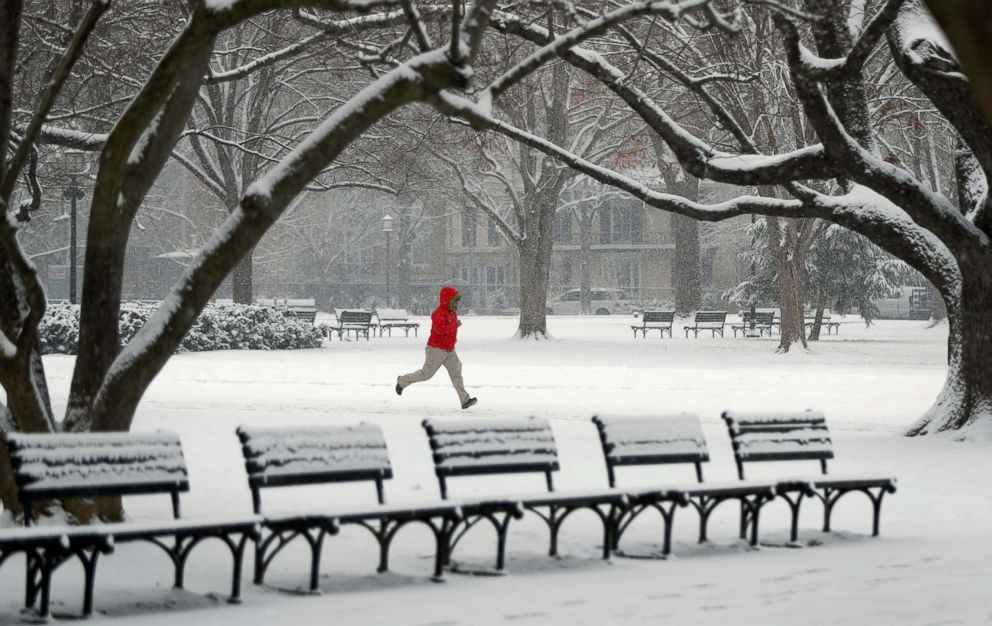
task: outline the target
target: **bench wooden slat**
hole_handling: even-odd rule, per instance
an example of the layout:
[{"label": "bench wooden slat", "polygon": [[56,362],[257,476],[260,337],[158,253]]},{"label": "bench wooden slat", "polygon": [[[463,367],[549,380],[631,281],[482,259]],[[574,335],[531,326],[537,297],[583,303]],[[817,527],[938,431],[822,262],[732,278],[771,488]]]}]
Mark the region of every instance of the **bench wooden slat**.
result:
[{"label": "bench wooden slat", "polygon": [[250,485],[254,487],[296,485],[361,480],[388,479],[392,477],[392,470],[383,433],[379,425],[363,423],[351,426],[329,427],[264,428],[241,426],[236,431],[241,441]]},{"label": "bench wooden slat", "polygon": [[546,420],[539,418],[523,419],[485,420],[425,420],[423,425],[429,435],[437,476],[537,471],[547,472],[558,470],[558,455],[550,425]]},{"label": "bench wooden slat", "polygon": [[132,494],[189,491],[187,470],[178,435],[168,432],[141,434],[117,433],[37,434],[10,433],[7,437],[16,480],[22,494],[30,498],[86,496],[106,494]]},{"label": "bench wooden slat", "polygon": [[615,465],[654,464],[696,462],[706,462],[710,459],[698,416],[687,414],[674,415],[651,417],[609,417],[595,416],[593,420],[599,431],[607,461]]},{"label": "bench wooden slat", "polygon": [[[834,456],[831,437],[823,414],[816,411],[808,410],[803,412],[774,412],[752,413],[725,411],[723,417],[727,424],[740,474],[743,476],[743,462],[817,460],[823,463]],[[825,474],[825,464],[822,468]]]}]

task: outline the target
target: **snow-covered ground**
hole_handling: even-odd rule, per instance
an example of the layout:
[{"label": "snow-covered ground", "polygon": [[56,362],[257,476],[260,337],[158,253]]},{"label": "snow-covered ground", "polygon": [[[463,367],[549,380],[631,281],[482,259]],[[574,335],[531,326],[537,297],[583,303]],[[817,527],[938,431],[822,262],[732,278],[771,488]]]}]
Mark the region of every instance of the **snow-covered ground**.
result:
[{"label": "snow-covered ground", "polygon": [[[94,623],[188,624],[490,624],[745,623],[965,624],[992,621],[992,603],[986,595],[992,568],[992,491],[992,445],[901,437],[901,431],[930,405],[943,383],[946,330],[912,322],[849,323],[805,352],[774,356],[775,339],[686,339],[677,328],[674,339],[632,338],[629,317],[551,318],[552,342],[513,341],[515,319],[464,317],[459,346],[467,388],[480,399],[469,415],[492,418],[535,415],[551,418],[561,454],[560,489],[605,486],[606,476],[592,414],[646,415],[687,411],[701,415],[712,459],[705,472],[709,481],[736,478],[721,410],[816,409],[826,412],[838,452],[831,471],[898,476],[899,492],[884,501],[881,538],[871,538],[868,500],[854,494],[837,505],[834,534],[819,533],[820,506],[808,502],[802,522],[804,548],[781,547],[787,536],[787,508],[779,502],[764,510],[762,522],[764,546],[755,551],[735,540],[736,512],[731,504],[714,515],[709,546],[695,544],[696,516],[690,509],[677,513],[673,559],[599,558],[599,522],[591,513],[578,513],[564,525],[560,560],[546,557],[546,531],[538,519],[526,518],[511,528],[507,577],[449,575],[447,584],[431,584],[432,536],[424,528],[405,528],[394,543],[391,574],[376,575],[376,543],[363,529],[347,528],[326,543],[320,597],[294,594],[307,583],[307,551],[301,543],[277,557],[263,588],[249,584],[251,555],[247,555],[244,604],[232,607],[223,602],[229,582],[229,557],[224,546],[206,544],[194,552],[187,571],[187,591],[172,591],[169,561],[153,547],[126,545],[100,564]],[[463,415],[444,372],[397,397],[392,390],[397,375],[420,367],[426,327],[420,336],[329,343],[319,350],[288,352],[223,352],[179,355],[171,360],[140,406],[134,430],[174,429],[182,436],[193,490],[183,498],[185,515],[250,513],[250,500],[234,429],[238,425],[344,424],[366,420],[383,425],[396,477],[386,486],[389,501],[438,498],[421,419]],[[374,502],[371,485],[272,490],[263,497],[269,511]],[[541,476],[514,476],[493,479],[452,479],[452,496],[544,488]],[[24,567],[16,558],[0,571],[0,624],[17,623]],[[489,567],[495,543],[490,528],[478,528],[460,545],[454,559],[464,569]],[[81,569],[71,563],[56,576],[55,612],[79,612]],[[660,524],[645,514],[625,536],[624,551],[646,556],[659,548]],[[693,479],[690,467],[621,471],[621,485]],[[58,411],[63,408],[73,359],[46,356]],[[126,504],[133,518],[168,516],[168,498],[131,498]],[[754,477],[813,472],[816,465],[773,464],[755,467]]]}]

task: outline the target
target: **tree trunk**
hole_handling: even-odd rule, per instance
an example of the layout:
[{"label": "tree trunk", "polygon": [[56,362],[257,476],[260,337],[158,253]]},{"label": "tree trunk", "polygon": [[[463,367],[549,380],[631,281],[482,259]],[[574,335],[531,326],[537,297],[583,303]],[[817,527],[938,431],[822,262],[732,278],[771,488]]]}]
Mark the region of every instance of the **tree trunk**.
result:
[{"label": "tree trunk", "polygon": [[927,4],[936,17],[941,27],[949,38],[957,55],[969,78],[973,90],[983,107],[987,117],[992,121],[992,59],[987,50],[988,41],[992,38],[992,5],[986,0],[926,0]]},{"label": "tree trunk", "polygon": [[592,228],[595,211],[591,210],[579,212],[580,238],[580,308],[583,315],[591,315],[591,286]]},{"label": "tree trunk", "polygon": [[988,366],[988,354],[992,353],[992,328],[989,324],[988,313],[992,308],[992,259],[976,260],[973,267],[959,260],[962,266],[962,278],[960,305],[954,304],[954,294],[942,294],[947,306],[949,331],[948,344],[948,372],[944,388],[935,403],[919,421],[910,428],[908,435],[924,435],[949,430],[965,429],[964,437],[970,429],[979,437],[987,439],[992,432],[992,367]]},{"label": "tree trunk", "polygon": [[[702,302],[700,249],[698,221],[689,217],[672,214],[672,225],[675,244],[675,311],[680,316],[688,316],[693,312],[700,309]],[[691,200],[697,199],[684,196]],[[698,181],[696,187],[698,193]]]},{"label": "tree trunk", "polygon": [[802,343],[803,349],[807,347],[804,329],[803,280],[803,266],[801,262],[797,263],[798,254],[785,248],[776,247],[775,251],[778,270],[780,293],[781,329],[780,343],[777,352],[784,353],[789,351],[793,343]]},{"label": "tree trunk", "polygon": [[521,310],[517,338],[548,338],[546,309],[553,249],[553,230],[560,185],[552,185],[532,199],[526,208],[528,219],[533,221],[527,229],[528,236],[519,246],[520,290],[520,302]]},{"label": "tree trunk", "polygon": [[814,321],[807,339],[810,342],[819,340],[825,308],[821,303],[816,309]]},{"label": "tree trunk", "polygon": [[90,429],[92,405],[104,381],[105,376],[121,349],[119,326],[123,270],[129,227],[103,228],[94,220],[90,220],[86,246],[80,316],[79,346],[71,384],[64,430],[71,432],[84,432]]},{"label": "tree trunk", "polygon": [[253,257],[254,247],[245,254],[232,271],[233,295],[233,299],[236,304],[251,304],[254,302],[253,291]]}]

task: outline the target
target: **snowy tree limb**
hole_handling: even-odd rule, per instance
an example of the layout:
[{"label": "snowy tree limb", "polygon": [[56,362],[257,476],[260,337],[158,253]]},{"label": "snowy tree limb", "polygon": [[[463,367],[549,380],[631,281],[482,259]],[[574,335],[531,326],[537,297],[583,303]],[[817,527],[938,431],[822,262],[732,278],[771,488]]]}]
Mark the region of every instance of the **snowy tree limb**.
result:
[{"label": "snowy tree limb", "polygon": [[17,180],[45,120],[75,64],[82,55],[84,47],[98,20],[109,7],[109,0],[93,0],[82,20],[51,79],[40,96],[33,116],[23,134],[21,141],[0,182],[0,198],[4,203],[8,203]]}]

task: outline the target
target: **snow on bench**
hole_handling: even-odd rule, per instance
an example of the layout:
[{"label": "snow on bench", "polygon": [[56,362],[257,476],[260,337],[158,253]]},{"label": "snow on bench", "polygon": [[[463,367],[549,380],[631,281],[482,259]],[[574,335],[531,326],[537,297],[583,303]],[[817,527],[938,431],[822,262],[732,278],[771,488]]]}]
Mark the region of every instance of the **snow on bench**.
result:
[{"label": "snow on bench", "polygon": [[802,412],[777,412],[747,413],[727,411],[722,415],[727,424],[738,465],[750,461],[810,460],[820,460],[825,474],[825,461],[833,457],[832,441],[822,413],[810,410]]},{"label": "snow on bench", "polygon": [[598,429],[608,470],[610,485],[615,485],[614,466],[629,465],[681,463],[694,463],[697,467],[697,473],[701,476],[700,464],[709,460],[709,454],[698,416],[683,414],[648,417],[610,417],[596,416],[592,418]]},{"label": "snow on bench", "polygon": [[832,511],[836,503],[844,494],[855,492],[864,493],[871,501],[873,509],[873,537],[879,534],[880,512],[883,495],[896,492],[896,479],[890,476],[874,477],[857,476],[853,477],[835,476],[827,477],[827,460],[834,457],[832,442],[823,413],[808,409],[802,412],[745,412],[725,411],[722,416],[728,426],[740,479],[744,479],[744,462],[819,460],[822,477],[779,480],[777,490],[780,496],[788,502],[792,512],[791,541],[797,540],[799,508],[804,496],[817,497],[824,505],[824,532],[829,531]]},{"label": "snow on bench", "polygon": [[659,502],[653,492],[681,492],[699,515],[699,542],[707,541],[707,527],[712,511],[725,501],[740,502],[742,517],[739,536],[745,539],[747,527],[751,528],[751,544],[756,545],[758,538],[758,516],[762,507],[775,497],[775,485],[771,483],[757,483],[703,484],[702,463],[710,461],[708,450],[698,415],[682,414],[645,417],[592,417],[600,435],[610,486],[616,486],[615,467],[622,466],[691,463],[695,466],[698,485],[666,484],[631,495],[633,504],[620,512],[613,537],[615,550],[626,528],[644,511],[654,509],[660,513],[664,524],[663,555],[670,552],[673,515],[677,502]]},{"label": "snow on bench", "polygon": [[520,472],[550,472],[559,470],[557,450],[549,422],[542,418],[532,417],[523,419],[488,419],[424,420],[423,425],[429,435],[437,477],[478,474]]},{"label": "snow on bench", "polygon": [[[41,596],[39,612],[43,618],[49,611],[49,589],[54,571],[73,554],[82,562],[84,574],[83,616],[92,614],[97,557],[111,551],[115,542],[148,541],[166,552],[175,568],[174,586],[182,589],[186,561],[193,549],[206,538],[218,538],[226,544],[232,554],[232,578],[231,601],[239,601],[243,551],[249,539],[258,535],[258,517],[250,516],[229,520],[180,520],[179,494],[189,490],[186,465],[179,438],[175,433],[99,433],[63,434],[7,434],[7,440],[19,496],[25,510],[24,523],[29,526],[34,518],[33,503],[39,500],[168,493],[171,497],[173,519],[142,524],[110,523],[69,535],[70,552],[30,561],[28,570],[29,586],[26,605],[33,606],[39,591]],[[172,542],[161,541],[160,537],[172,537]]]},{"label": "snow on bench", "polygon": [[[426,524],[434,533],[436,541],[434,578],[441,579],[449,547],[447,530],[463,515],[462,504],[455,502],[434,502],[385,505],[384,481],[393,477],[388,450],[381,427],[375,424],[361,423],[353,425],[341,426],[259,428],[242,426],[236,430],[242,447],[255,513],[262,513],[261,490],[270,487],[312,485],[350,481],[375,481],[378,504],[363,507],[319,506],[290,513],[265,516],[265,531],[256,543],[253,582],[261,584],[270,563],[286,544],[299,537],[306,539],[311,551],[310,591],[319,590],[319,567],[323,542],[326,535],[337,533],[340,525],[351,524],[363,527],[374,535],[380,548],[379,572],[388,571],[389,551],[393,537],[399,528],[412,521]],[[484,511],[509,509],[510,504],[495,504]]]},{"label": "snow on bench", "polygon": [[42,434],[10,433],[7,438],[17,483],[26,506],[29,502],[51,497],[64,497],[189,491],[186,465],[178,435],[168,432],[139,434],[117,433]]},{"label": "snow on bench", "polygon": [[392,472],[388,452],[381,428],[377,425],[362,423],[357,425],[328,427],[271,428],[239,427],[237,433],[242,445],[250,485],[253,489],[260,487],[360,480],[380,480],[392,478]]}]

